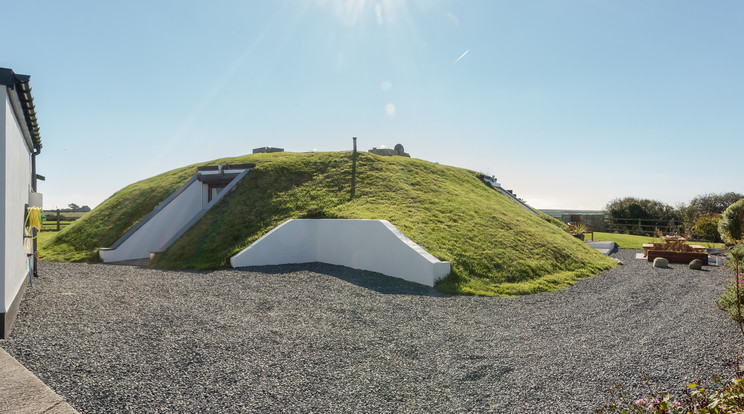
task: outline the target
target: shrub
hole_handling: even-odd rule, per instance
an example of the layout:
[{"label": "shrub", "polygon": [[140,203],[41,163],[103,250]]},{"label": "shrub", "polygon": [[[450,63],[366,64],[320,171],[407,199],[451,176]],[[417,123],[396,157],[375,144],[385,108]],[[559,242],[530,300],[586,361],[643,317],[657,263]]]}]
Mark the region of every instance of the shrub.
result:
[{"label": "shrub", "polygon": [[737,241],[742,239],[742,234],[744,227],[744,198],[731,205],[723,212],[718,228],[719,233],[723,241],[729,243],[734,243]]},{"label": "shrub", "polygon": [[727,193],[699,195],[692,199],[689,205],[684,210],[686,218],[686,222],[692,223],[697,218],[707,214],[720,214],[728,207],[732,204],[741,199],[744,198],[744,194],[732,192]]},{"label": "shrub", "polygon": [[[727,264],[734,270],[736,277],[726,287],[725,291],[716,301],[717,306],[721,309],[728,312],[731,319],[739,324],[744,323],[744,319],[741,314],[739,309],[740,305],[744,304],[744,276],[741,271],[740,265],[744,256],[744,243],[740,243],[729,250],[729,260]],[[738,302],[737,299],[737,292],[738,294]]]},{"label": "shrub", "polygon": [[721,218],[721,214],[706,213],[701,216],[694,219],[692,226],[690,230],[690,235],[693,240],[705,240],[715,242],[722,242],[718,229],[718,225]]},{"label": "shrub", "polygon": [[[723,413],[741,413],[744,408],[744,379],[736,378],[725,384],[718,378],[712,379],[719,390],[710,390],[700,386],[700,382],[690,383],[677,399],[669,392],[651,392],[646,397],[635,399],[626,393],[622,391],[622,387],[618,385],[610,391],[612,396],[611,401],[595,411],[597,414],[612,413],[630,414],[635,413],[651,413],[655,414],[688,413],[702,414]],[[646,375],[646,384],[651,386]]]},{"label": "shrub", "polygon": [[738,313],[737,304],[737,291],[736,284],[737,282],[739,285],[739,303],[744,303],[744,282],[740,273],[738,281],[736,282],[732,282],[726,286],[726,290],[716,301],[716,305],[722,310],[727,312],[732,320],[736,322],[744,322]]}]

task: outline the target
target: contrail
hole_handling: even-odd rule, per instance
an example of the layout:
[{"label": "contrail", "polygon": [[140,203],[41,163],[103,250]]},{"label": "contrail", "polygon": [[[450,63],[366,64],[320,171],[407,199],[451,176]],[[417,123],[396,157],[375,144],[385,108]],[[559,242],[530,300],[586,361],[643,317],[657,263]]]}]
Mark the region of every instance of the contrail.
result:
[{"label": "contrail", "polygon": [[461,60],[470,50],[468,49],[457,58],[453,63],[453,65]]}]

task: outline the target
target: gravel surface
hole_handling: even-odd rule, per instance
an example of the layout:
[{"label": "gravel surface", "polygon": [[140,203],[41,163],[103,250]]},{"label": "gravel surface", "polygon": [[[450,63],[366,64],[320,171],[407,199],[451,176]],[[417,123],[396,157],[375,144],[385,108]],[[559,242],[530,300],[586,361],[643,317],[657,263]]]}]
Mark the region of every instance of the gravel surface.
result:
[{"label": "gravel surface", "polygon": [[614,255],[626,263],[559,292],[510,298],[448,297],[422,286],[371,273],[322,264],[280,266],[204,273],[149,270],[132,267],[41,262],[40,277],[26,295],[11,339],[0,341],[0,345],[81,412],[504,412],[589,413],[608,400],[606,390],[619,382],[634,394],[645,391],[640,374],[648,373],[661,389],[679,391],[691,379],[709,380],[712,374],[733,375],[727,364],[741,339],[734,324],[714,304],[731,272],[708,266],[701,272],[674,263],[669,269],[654,269],[649,263],[634,258],[636,251],[621,251]]}]

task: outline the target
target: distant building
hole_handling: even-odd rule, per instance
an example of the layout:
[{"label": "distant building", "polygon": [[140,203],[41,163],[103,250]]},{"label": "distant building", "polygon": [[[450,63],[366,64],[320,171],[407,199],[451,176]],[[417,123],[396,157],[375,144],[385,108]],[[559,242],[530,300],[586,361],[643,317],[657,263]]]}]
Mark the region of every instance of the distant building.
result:
[{"label": "distant building", "polygon": [[394,149],[390,149],[382,145],[378,148],[373,148],[369,150],[369,152],[377,155],[386,156],[399,156],[410,157],[410,155],[404,151],[404,148],[402,144],[396,144]]},{"label": "distant building", "polygon": [[547,209],[543,209],[542,212],[567,224],[570,223],[574,224],[579,223],[589,226],[594,231],[605,231],[605,224],[606,214],[604,211],[594,210],[569,210]]},{"label": "distant building", "polygon": [[[36,269],[36,243],[35,238],[26,237],[28,207],[42,207],[42,197],[36,190],[36,157],[41,151],[41,143],[35,109],[28,76],[14,73],[11,69],[0,68],[0,94],[3,98],[0,110],[0,153],[4,154],[4,159],[0,166],[0,253],[0,339],[8,337],[18,312],[20,303],[29,280]],[[30,230],[31,237],[36,234],[36,230]]]},{"label": "distant building", "polygon": [[252,153],[254,154],[259,153],[269,153],[280,152],[284,152],[284,149],[275,147],[265,146],[267,147],[261,147],[253,149]]},{"label": "distant building", "polygon": [[606,216],[604,212],[585,212],[569,211],[561,214],[560,220],[565,223],[579,223],[587,225],[591,230],[598,231],[605,231],[604,221]]}]

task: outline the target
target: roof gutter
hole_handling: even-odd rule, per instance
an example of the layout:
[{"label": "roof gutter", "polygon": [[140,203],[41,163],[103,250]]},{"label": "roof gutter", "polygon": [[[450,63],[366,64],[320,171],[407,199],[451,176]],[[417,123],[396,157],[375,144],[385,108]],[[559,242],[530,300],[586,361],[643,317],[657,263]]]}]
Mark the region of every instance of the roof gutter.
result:
[{"label": "roof gutter", "polygon": [[[12,89],[13,88],[8,87],[8,94],[14,114],[17,119],[25,119],[19,100],[16,94]],[[33,152],[35,148],[34,147],[30,132],[25,123],[20,123],[19,121],[21,131],[25,141],[28,149]]]},{"label": "roof gutter", "polygon": [[29,82],[30,76],[26,75],[16,74],[10,69],[4,68],[0,68],[0,84],[6,86],[11,105],[17,118],[23,118],[25,121],[21,128],[22,133],[29,149],[32,153],[39,154],[42,146],[39,132],[39,128]]}]

